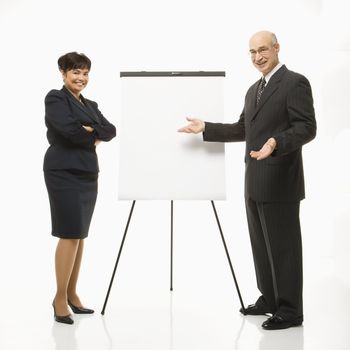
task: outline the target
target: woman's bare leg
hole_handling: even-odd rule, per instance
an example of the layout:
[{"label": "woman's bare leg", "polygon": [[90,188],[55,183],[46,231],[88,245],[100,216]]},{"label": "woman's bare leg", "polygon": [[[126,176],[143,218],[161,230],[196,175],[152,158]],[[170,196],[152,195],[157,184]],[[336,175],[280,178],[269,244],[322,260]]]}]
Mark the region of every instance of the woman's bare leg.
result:
[{"label": "woman's bare leg", "polygon": [[78,307],[82,307],[83,306],[77,294],[76,287],[77,289],[77,284],[83,253],[84,245],[84,241],[82,238],[79,242],[78,248],[76,254],[75,260],[71,275],[69,281],[67,291],[68,300],[74,305]]},{"label": "woman's bare leg", "polygon": [[54,301],[57,316],[65,316],[70,313],[68,308],[67,299],[67,291],[69,282],[74,268],[75,262],[80,240],[76,239],[60,239],[57,245],[55,256],[56,281],[57,285],[57,290],[56,295]]}]

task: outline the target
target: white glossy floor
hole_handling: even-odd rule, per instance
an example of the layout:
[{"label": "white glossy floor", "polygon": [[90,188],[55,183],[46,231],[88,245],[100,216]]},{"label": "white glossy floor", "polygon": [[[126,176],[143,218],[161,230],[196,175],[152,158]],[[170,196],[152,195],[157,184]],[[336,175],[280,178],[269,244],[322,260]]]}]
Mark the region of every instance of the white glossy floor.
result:
[{"label": "white glossy floor", "polygon": [[[87,306],[95,307],[96,313],[92,316],[74,315],[75,324],[71,326],[54,323],[51,303],[54,292],[53,255],[56,241],[45,233],[36,238],[37,250],[32,240],[27,239],[19,246],[15,238],[2,245],[1,263],[3,276],[1,289],[0,350],[7,350],[113,350],[195,350],[256,350],[278,349],[289,350],[337,350],[350,349],[350,317],[349,288],[346,264],[348,260],[344,246],[348,240],[345,236],[347,217],[343,216],[338,225],[343,230],[335,250],[338,255],[321,256],[323,250],[312,242],[316,233],[310,230],[310,220],[304,220],[305,300],[305,321],[302,327],[278,331],[263,331],[260,326],[265,317],[241,316],[238,310],[240,306],[209,202],[175,202],[175,221],[174,292],[169,292],[169,202],[137,202],[122,256],[105,315],[100,314],[130,205],[126,202],[115,205],[119,212],[118,218],[109,216],[111,223],[102,223],[102,217],[106,219],[101,207],[97,207],[92,231],[97,231],[98,225],[117,224],[115,232],[92,233],[86,242],[86,248],[80,281],[80,292]],[[217,203],[218,209],[245,305],[253,302],[258,295],[255,285],[254,275],[244,220],[235,227],[232,222],[240,212],[230,216],[230,202]],[[312,201],[303,208],[308,214]],[[48,225],[48,218],[43,218],[43,227]],[[194,226],[189,220],[199,223]]]}]

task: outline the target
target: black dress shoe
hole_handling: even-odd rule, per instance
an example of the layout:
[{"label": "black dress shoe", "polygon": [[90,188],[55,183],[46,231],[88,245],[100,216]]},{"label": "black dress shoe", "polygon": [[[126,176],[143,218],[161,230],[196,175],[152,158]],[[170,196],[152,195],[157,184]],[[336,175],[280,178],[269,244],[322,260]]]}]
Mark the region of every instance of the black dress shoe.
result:
[{"label": "black dress shoe", "polygon": [[278,315],[273,315],[273,316],[269,318],[269,319],[262,323],[262,328],[266,330],[273,330],[284,329],[292,327],[300,326],[302,324],[302,320],[303,319],[299,318],[292,320],[288,320]]},{"label": "black dress shoe", "polygon": [[82,307],[78,307],[73,304],[68,300],[68,305],[71,307],[72,311],[76,314],[90,314],[94,313],[94,310],[92,309],[90,309]]},{"label": "black dress shoe", "polygon": [[71,315],[69,314],[65,316],[58,316],[56,313],[56,311],[54,302],[54,300],[52,304],[54,311],[54,317],[56,322],[68,324],[73,324],[74,322],[74,320],[70,317]]},{"label": "black dress shoe", "polygon": [[272,313],[265,308],[259,305],[255,304],[250,304],[252,305],[248,305],[244,310],[241,307],[239,311],[244,315],[265,315],[268,313]]}]

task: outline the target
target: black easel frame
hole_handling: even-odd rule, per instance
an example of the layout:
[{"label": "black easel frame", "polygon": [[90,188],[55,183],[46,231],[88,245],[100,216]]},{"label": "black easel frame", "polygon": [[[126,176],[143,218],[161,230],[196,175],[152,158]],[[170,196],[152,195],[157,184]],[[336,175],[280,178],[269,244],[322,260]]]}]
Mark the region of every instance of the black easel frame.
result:
[{"label": "black easel frame", "polygon": [[[133,200],[129,215],[119,250],[108,289],[105,299],[101,314],[104,315],[106,307],[109,297],[110,293],[121,254],[131,219],[133,211],[135,206],[136,200]],[[213,199],[211,202],[214,213],[218,226],[223,244],[230,268],[237,292],[244,315],[245,313],[245,309],[236,277],[234,271],[229,253],[227,247],[221,226],[216,209]],[[171,200],[171,226],[170,230],[171,234],[170,241],[170,291],[173,291],[173,211],[173,200]]]}]

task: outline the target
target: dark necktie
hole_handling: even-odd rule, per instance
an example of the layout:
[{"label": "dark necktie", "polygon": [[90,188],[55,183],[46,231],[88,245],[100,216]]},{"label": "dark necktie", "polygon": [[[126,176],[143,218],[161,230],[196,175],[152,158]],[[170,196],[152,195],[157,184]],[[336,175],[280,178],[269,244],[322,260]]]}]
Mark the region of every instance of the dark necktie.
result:
[{"label": "dark necktie", "polygon": [[258,105],[260,101],[261,97],[262,94],[265,88],[266,82],[265,78],[263,77],[260,82],[258,87],[256,99],[256,105]]}]

